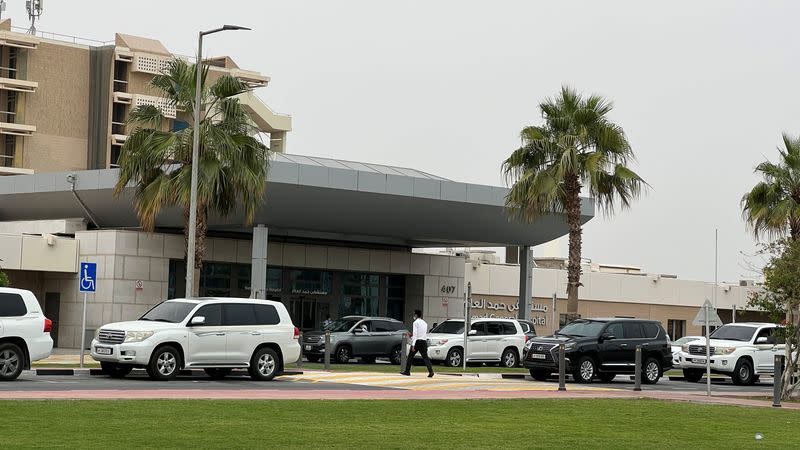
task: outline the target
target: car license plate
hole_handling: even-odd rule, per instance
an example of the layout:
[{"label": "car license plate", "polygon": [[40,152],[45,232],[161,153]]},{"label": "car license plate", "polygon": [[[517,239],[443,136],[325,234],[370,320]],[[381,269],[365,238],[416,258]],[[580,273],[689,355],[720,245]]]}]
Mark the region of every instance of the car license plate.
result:
[{"label": "car license plate", "polygon": [[546,355],[545,354],[533,353],[532,352],[531,357],[534,359],[546,359]]},{"label": "car license plate", "polygon": [[692,362],[699,364],[705,364],[706,362],[706,360],[704,359],[694,359],[694,361]]},{"label": "car license plate", "polygon": [[311,345],[305,345],[304,348],[306,351],[310,351],[311,349]]},{"label": "car license plate", "polygon": [[97,354],[102,355],[111,355],[113,351],[113,349],[111,348],[100,347],[96,347],[95,351],[96,351]]}]

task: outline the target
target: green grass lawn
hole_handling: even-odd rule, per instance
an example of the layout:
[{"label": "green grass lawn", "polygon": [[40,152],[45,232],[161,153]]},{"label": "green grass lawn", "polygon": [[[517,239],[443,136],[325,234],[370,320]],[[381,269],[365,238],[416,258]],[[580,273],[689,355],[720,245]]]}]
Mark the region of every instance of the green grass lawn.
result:
[{"label": "green grass lawn", "polygon": [[584,400],[324,401],[222,401],[145,400],[137,401],[0,401],[0,434],[3,438],[3,448],[104,448],[346,448],[350,449],[469,448],[693,448],[754,448],[756,431],[765,435],[758,447],[796,448],[800,414],[796,411],[707,405],[649,400]]}]

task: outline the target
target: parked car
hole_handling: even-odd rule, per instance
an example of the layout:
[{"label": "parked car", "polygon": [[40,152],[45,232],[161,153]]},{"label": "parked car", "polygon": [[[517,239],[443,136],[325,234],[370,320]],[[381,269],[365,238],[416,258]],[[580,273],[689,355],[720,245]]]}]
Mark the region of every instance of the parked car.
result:
[{"label": "parked car", "polygon": [[[737,323],[723,325],[710,334],[711,373],[730,376],[735,385],[752,385],[761,374],[772,374],[774,370],[774,356],[778,354],[783,355],[785,351],[785,341],[777,332],[780,326],[769,323]],[[701,337],[697,340],[682,344],[679,355],[680,363],[686,381],[695,382],[700,380],[706,371],[706,339]]]},{"label": "parked car", "polygon": [[680,358],[679,354],[681,351],[682,345],[692,341],[705,339],[701,336],[686,336],[670,342],[673,359],[673,369],[680,369]]},{"label": "parked car", "polygon": [[135,367],[145,368],[151,379],[166,380],[175,378],[181,369],[202,368],[211,378],[223,378],[236,368],[247,369],[252,379],[259,380],[271,380],[283,370],[284,363],[297,361],[300,353],[299,331],[293,324],[283,303],[273,301],[230,298],[207,298],[203,299],[176,299],[163,302],[155,306],[135,321],[112,323],[99,328],[91,345],[91,356],[100,363],[103,372],[113,377],[125,377]]},{"label": "parked car", "polygon": [[[346,316],[333,322],[329,327],[332,360],[341,363],[348,363],[352,358],[359,357],[363,362],[372,363],[378,357],[387,357],[394,364],[400,364],[401,357],[402,335],[408,333],[407,327],[401,322],[395,319],[384,317]],[[325,348],[325,331],[311,331],[303,334],[303,355],[311,362],[317,362],[324,358]]]},{"label": "parked car", "polygon": [[49,357],[52,351],[53,343],[51,336],[52,321],[46,318],[42,312],[41,306],[33,293],[27,290],[8,288],[0,288],[0,381],[9,381],[18,378],[23,370],[30,368],[32,362]]},{"label": "parked car", "polygon": [[543,381],[559,370],[559,344],[565,344],[565,371],[573,376],[576,381],[586,383],[598,378],[604,382],[611,382],[617,374],[634,373],[635,365],[635,350],[638,344],[642,349],[642,381],[650,384],[657,383],[665,370],[672,368],[672,356],[666,333],[659,321],[635,319],[610,318],[580,319],[568,324],[551,336],[533,338],[529,343],[524,365],[535,380]]},{"label": "parked car", "polygon": [[[498,363],[504,367],[516,367],[519,363],[525,343],[525,334],[521,325],[517,320],[507,319],[474,319],[471,323],[468,333],[467,362]],[[435,362],[441,362],[450,367],[458,367],[463,364],[464,352],[464,319],[451,319],[441,323],[428,334],[428,357]]]}]

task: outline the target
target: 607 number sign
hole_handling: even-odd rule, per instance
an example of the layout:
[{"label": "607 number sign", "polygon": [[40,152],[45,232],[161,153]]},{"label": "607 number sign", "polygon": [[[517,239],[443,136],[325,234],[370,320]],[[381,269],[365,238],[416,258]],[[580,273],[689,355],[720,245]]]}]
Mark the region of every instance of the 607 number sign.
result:
[{"label": "607 number sign", "polygon": [[456,291],[456,287],[451,285],[450,286],[444,285],[441,288],[441,292],[445,294],[451,294],[455,292]]}]

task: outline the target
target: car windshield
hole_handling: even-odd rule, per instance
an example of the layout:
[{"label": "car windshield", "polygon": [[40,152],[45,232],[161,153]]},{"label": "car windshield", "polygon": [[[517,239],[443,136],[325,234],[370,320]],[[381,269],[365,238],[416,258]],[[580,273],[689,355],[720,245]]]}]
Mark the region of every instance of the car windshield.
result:
[{"label": "car windshield", "polygon": [[732,325],[725,325],[712,332],[709,338],[716,339],[749,342],[752,338],[757,328],[752,327]]},{"label": "car windshield", "polygon": [[702,338],[695,336],[686,336],[672,342],[673,345],[682,345],[689,342],[696,340],[702,339]]},{"label": "car windshield", "polygon": [[430,333],[453,334],[463,334],[464,330],[464,322],[460,321],[445,321],[434,328]]},{"label": "car windshield", "polygon": [[567,325],[554,334],[578,337],[594,337],[598,336],[605,325],[605,322],[582,320],[578,320]]},{"label": "car windshield", "polygon": [[347,318],[343,319],[338,319],[325,329],[333,332],[344,332],[348,331],[357,323],[362,319],[359,318]]},{"label": "car windshield", "polygon": [[144,314],[139,320],[173,323],[178,323],[183,321],[187,316],[197,305],[196,303],[183,302],[179,301],[166,301],[157,305]]}]

